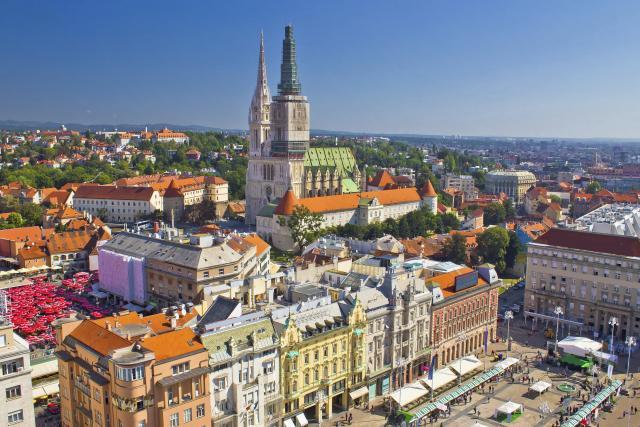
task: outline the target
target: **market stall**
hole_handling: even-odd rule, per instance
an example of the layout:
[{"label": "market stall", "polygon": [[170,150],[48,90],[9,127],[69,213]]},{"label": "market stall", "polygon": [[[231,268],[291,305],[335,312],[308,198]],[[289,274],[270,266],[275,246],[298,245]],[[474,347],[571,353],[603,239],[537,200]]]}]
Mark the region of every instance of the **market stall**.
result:
[{"label": "market stall", "polygon": [[482,362],[474,355],[470,355],[461,358],[454,361],[449,364],[449,368],[453,370],[462,376],[479,369],[483,366]]},{"label": "market stall", "polygon": [[428,394],[428,390],[422,385],[418,382],[406,385],[399,389],[393,392],[390,397],[401,407],[403,407],[411,403]]},{"label": "market stall", "polygon": [[538,381],[531,386],[530,385],[529,390],[536,392],[540,395],[542,394],[551,387],[551,384],[547,382],[543,381]]},{"label": "market stall", "polygon": [[511,422],[518,418],[524,411],[524,405],[515,402],[509,401],[496,408],[494,415],[495,419],[501,422],[504,421]]}]

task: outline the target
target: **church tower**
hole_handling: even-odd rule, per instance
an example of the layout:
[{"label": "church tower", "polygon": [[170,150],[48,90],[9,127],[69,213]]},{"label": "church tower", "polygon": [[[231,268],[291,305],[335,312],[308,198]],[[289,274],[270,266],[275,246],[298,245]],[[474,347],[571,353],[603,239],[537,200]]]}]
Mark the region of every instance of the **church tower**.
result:
[{"label": "church tower", "polygon": [[266,69],[264,51],[264,38],[261,32],[258,72],[257,82],[250,108],[249,115],[250,143],[249,153],[251,157],[261,156],[266,151],[268,154],[269,148],[265,146],[269,137],[269,131],[270,121],[269,114],[271,99],[270,91],[268,86]]},{"label": "church tower", "polygon": [[296,57],[296,47],[292,26],[286,26],[283,46],[280,83],[278,85],[278,94],[269,105],[269,94],[264,63],[264,49],[261,41],[258,81],[250,109],[249,126],[251,131],[250,140],[250,152],[246,184],[246,212],[245,221],[249,224],[256,224],[256,216],[265,205],[283,197],[288,189],[292,189],[296,197],[303,197],[304,156],[309,146],[309,105],[306,97],[301,94],[301,86],[298,76]]}]

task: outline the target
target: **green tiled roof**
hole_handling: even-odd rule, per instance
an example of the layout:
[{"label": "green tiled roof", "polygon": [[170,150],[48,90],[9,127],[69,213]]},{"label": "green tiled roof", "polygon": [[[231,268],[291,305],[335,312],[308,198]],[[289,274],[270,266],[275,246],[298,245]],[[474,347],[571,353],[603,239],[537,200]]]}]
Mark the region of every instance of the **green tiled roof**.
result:
[{"label": "green tiled roof", "polygon": [[311,147],[305,152],[304,163],[304,167],[335,167],[341,175],[351,174],[357,166],[353,154],[349,148],[343,147]]},{"label": "green tiled roof", "polygon": [[277,206],[276,204],[268,203],[266,205],[262,207],[260,211],[258,212],[257,216],[262,217],[272,217],[274,213]]},{"label": "green tiled roof", "polygon": [[342,191],[344,194],[351,193],[355,193],[360,191],[358,184],[354,182],[351,178],[343,178],[342,181]]}]

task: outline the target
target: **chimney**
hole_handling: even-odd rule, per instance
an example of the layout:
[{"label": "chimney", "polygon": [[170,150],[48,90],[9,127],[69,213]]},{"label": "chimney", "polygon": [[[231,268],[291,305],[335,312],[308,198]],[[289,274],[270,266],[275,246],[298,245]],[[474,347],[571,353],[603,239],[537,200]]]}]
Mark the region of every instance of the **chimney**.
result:
[{"label": "chimney", "polygon": [[107,321],[105,322],[106,328],[109,332],[110,331],[112,330],[112,326],[110,321]]},{"label": "chimney", "polygon": [[175,317],[171,317],[170,320],[170,325],[172,329],[176,329],[177,325],[177,318]]}]

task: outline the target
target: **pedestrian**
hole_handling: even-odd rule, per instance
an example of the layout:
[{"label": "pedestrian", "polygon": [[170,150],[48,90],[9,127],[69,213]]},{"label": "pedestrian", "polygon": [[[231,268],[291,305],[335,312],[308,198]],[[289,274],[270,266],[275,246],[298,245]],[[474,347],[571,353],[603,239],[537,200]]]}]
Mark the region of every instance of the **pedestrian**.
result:
[{"label": "pedestrian", "polygon": [[353,416],[352,415],[350,412],[349,415],[348,423],[351,425]]}]

